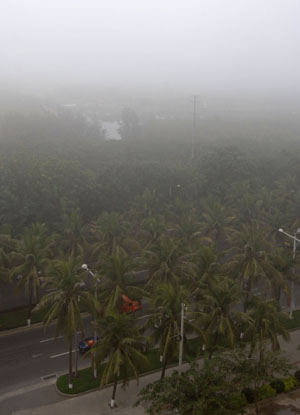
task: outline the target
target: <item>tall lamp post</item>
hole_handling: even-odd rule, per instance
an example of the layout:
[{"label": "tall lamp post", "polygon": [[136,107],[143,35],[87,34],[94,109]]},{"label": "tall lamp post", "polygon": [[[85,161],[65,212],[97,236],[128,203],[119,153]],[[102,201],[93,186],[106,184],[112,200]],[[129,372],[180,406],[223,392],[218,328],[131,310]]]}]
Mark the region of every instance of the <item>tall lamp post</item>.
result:
[{"label": "tall lamp post", "polygon": [[[300,240],[296,237],[299,232],[300,234],[300,228],[297,229],[294,236],[286,232],[281,228],[277,230],[282,233],[292,239],[293,239],[293,261],[295,260],[296,252],[297,242],[300,242]],[[293,311],[295,307],[294,285],[294,281],[292,280],[290,285],[291,291],[291,296],[290,311],[289,316],[292,320],[293,316]]]},{"label": "tall lamp post", "polygon": [[[94,278],[95,282],[95,292],[94,297],[95,295],[95,299],[97,302],[97,284],[100,283],[100,279],[97,278],[95,273],[93,272],[89,269],[87,264],[82,264],[81,268],[85,270]],[[95,306],[94,315],[94,345],[96,342],[97,337],[96,324],[96,316],[97,318],[96,312],[96,308]],[[96,357],[96,350],[95,348],[93,357],[94,359],[94,378],[97,378],[97,374]]]}]

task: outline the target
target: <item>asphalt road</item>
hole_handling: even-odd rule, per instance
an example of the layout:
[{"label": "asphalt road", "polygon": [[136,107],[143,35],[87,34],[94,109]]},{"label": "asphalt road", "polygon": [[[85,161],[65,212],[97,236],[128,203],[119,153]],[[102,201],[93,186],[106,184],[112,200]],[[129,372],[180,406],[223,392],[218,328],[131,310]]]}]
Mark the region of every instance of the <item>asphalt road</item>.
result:
[{"label": "asphalt road", "polygon": [[[57,376],[68,371],[68,346],[65,340],[62,336],[55,338],[55,326],[50,327],[45,330],[42,326],[36,327],[32,327],[14,331],[0,333],[0,415],[9,415],[18,410],[36,407],[56,402],[64,398],[57,394],[53,386],[56,380]],[[88,316],[84,318],[84,337],[93,336],[92,317]],[[91,365],[90,359],[84,357],[78,352],[78,369]],[[149,304],[143,303],[143,315],[137,316],[139,319],[139,324],[142,324],[149,308]],[[82,334],[78,333],[78,342],[81,340]],[[73,351],[73,365],[74,361],[75,350]]]},{"label": "asphalt road", "polygon": [[[55,334],[54,327],[50,327],[45,332],[43,327],[33,327],[24,330],[24,331],[0,336],[0,391],[2,393],[13,388],[27,386],[42,380],[52,375],[67,371],[68,365],[68,346],[62,335],[55,339]],[[89,323],[91,318],[84,318],[86,336],[92,334],[92,329]],[[88,365],[88,360],[79,355],[78,362],[80,367]],[[78,340],[82,339],[79,333]]]},{"label": "asphalt road", "polygon": [[[34,327],[30,328],[25,328],[20,332],[0,333],[0,415],[9,415],[16,411],[28,408],[32,408],[60,401],[64,398],[57,394],[53,386],[56,380],[56,377],[68,371],[68,345],[62,336],[55,338],[55,334],[54,327],[50,327],[45,331],[43,327]],[[89,336],[93,334],[93,329],[91,323],[92,317],[84,318],[85,333],[85,337]],[[87,367],[90,363],[89,359],[84,358],[78,352],[78,368]],[[147,314],[150,305],[143,304],[143,314]],[[296,295],[297,300],[296,304],[300,305],[300,295]],[[80,333],[77,340],[80,341]]]}]

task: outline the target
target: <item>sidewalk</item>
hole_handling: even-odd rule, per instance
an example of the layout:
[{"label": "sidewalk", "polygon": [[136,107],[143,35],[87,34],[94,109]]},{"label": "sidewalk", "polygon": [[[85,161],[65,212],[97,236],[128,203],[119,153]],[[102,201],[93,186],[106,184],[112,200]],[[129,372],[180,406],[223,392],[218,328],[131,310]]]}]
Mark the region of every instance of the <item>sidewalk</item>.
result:
[{"label": "sidewalk", "polygon": [[[109,414],[122,415],[145,415],[144,408],[140,406],[136,408],[132,406],[137,399],[138,391],[149,383],[151,383],[160,378],[160,371],[153,374],[141,377],[137,386],[135,380],[130,381],[125,390],[121,389],[121,385],[118,385],[116,397],[117,407],[113,409],[109,407],[112,391],[112,387],[105,388],[98,391],[91,392],[77,397],[67,398],[63,401],[54,404],[33,409],[29,409],[12,413],[12,415],[64,415],[68,414],[77,415],[105,415]],[[166,370],[166,375],[171,374],[174,368]],[[183,365],[183,370],[188,370],[189,364]]]}]

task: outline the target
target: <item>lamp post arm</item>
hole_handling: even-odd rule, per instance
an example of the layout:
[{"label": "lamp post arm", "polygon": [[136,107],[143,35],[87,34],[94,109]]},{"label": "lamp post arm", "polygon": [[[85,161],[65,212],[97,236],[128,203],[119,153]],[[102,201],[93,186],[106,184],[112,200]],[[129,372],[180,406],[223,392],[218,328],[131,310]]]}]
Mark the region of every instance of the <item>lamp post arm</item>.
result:
[{"label": "lamp post arm", "polygon": [[295,237],[297,236],[294,236],[286,232],[281,229],[278,231],[280,232],[291,238],[295,241],[300,242],[300,240]]}]

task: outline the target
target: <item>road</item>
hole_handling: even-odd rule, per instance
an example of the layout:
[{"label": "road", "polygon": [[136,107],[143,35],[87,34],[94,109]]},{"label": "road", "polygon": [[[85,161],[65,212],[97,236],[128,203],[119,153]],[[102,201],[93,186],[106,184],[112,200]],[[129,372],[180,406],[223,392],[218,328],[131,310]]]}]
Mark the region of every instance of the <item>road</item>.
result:
[{"label": "road", "polygon": [[[15,411],[25,408],[31,408],[59,401],[63,398],[55,392],[53,385],[59,375],[68,371],[68,346],[65,340],[62,336],[55,338],[55,326],[50,327],[45,331],[42,326],[37,327],[33,326],[30,329],[26,327],[20,331],[4,332],[0,334],[0,415],[8,415]],[[93,328],[91,322],[92,318],[87,315],[84,319],[84,337],[93,336]],[[89,358],[85,358],[78,353],[78,368],[88,367],[91,363]],[[143,311],[144,315],[137,316],[139,320],[139,324],[143,324],[143,320],[147,317],[147,312],[149,305],[143,303]],[[79,342],[82,336],[79,332],[78,337]]]},{"label": "road", "polygon": [[[55,392],[53,385],[60,374],[68,372],[68,358],[67,345],[64,339],[60,336],[55,339],[54,327],[49,327],[45,332],[42,326],[38,327],[24,328],[23,330],[9,333],[0,333],[0,408],[0,415],[10,415],[12,412],[23,409],[36,407],[60,401],[63,398]],[[93,329],[91,324],[91,317],[84,318],[85,336],[89,336],[93,334]],[[78,368],[86,367],[90,364],[89,360],[84,358],[78,353]],[[149,304],[143,304],[143,314],[147,314],[149,310]],[[77,339],[80,340],[80,334]]]}]

